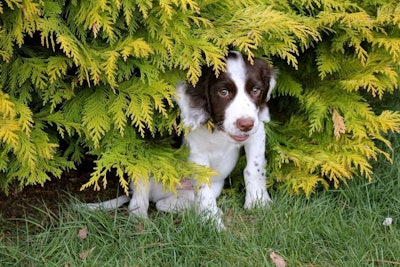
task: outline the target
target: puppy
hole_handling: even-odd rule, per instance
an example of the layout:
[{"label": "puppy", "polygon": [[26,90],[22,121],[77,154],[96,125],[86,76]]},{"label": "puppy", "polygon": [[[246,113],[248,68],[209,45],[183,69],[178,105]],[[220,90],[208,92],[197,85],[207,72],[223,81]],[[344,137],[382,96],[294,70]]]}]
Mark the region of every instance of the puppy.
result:
[{"label": "puppy", "polygon": [[[158,210],[165,211],[182,210],[194,204],[197,210],[204,221],[212,220],[220,231],[225,229],[222,219],[222,214],[217,205],[217,199],[223,189],[224,181],[236,165],[241,147],[245,150],[247,162],[244,172],[244,176],[246,192],[244,207],[248,209],[258,206],[264,206],[272,202],[266,188],[265,129],[263,124],[270,120],[267,104],[275,84],[274,71],[265,60],[255,58],[253,65],[240,52],[230,52],[227,57],[226,64],[226,71],[216,76],[213,70],[209,67],[204,67],[198,82],[195,86],[188,84],[180,84],[177,88],[177,95],[176,100],[181,110],[181,115],[184,126],[190,129],[185,139],[190,151],[188,161],[209,167],[219,173],[211,178],[209,184],[197,184],[196,180],[192,180],[192,186],[184,186],[176,195],[168,191],[163,191],[161,184],[157,183],[152,179],[149,184],[139,183],[130,185],[133,193],[131,200],[126,196],[107,202],[92,204],[94,208],[100,207],[107,208],[104,203],[115,208],[115,200],[120,205],[130,200],[129,208],[132,213],[146,218],[149,201],[154,201]],[[209,122],[215,127],[211,130],[207,129]]]}]

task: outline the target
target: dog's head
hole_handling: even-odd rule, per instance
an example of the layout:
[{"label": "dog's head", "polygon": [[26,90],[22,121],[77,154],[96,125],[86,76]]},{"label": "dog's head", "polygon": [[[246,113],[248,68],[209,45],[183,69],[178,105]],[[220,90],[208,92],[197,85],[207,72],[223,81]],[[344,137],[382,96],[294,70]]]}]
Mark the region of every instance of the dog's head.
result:
[{"label": "dog's head", "polygon": [[181,108],[184,125],[194,128],[198,127],[211,119],[216,129],[226,132],[235,142],[244,142],[249,136],[255,132],[262,122],[268,122],[270,119],[267,104],[273,88],[275,84],[274,72],[265,60],[255,59],[253,65],[241,54],[237,52],[230,52],[227,58],[226,65],[226,72],[220,73],[218,78],[210,67],[204,67],[200,78],[196,86],[186,85],[182,85],[178,86],[178,102]]}]

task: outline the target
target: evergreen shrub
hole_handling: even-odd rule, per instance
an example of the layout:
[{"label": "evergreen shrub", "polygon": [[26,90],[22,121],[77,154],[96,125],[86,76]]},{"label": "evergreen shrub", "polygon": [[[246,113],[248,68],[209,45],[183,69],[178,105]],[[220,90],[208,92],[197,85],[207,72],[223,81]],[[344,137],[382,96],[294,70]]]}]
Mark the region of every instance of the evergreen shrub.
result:
[{"label": "evergreen shrub", "polygon": [[390,161],[390,156],[376,145],[380,141],[391,147],[386,134],[400,129],[400,112],[387,110],[375,114],[367,100],[392,93],[399,88],[400,44],[400,5],[398,1],[280,0],[90,0],[54,1],[46,0],[0,0],[0,188],[7,192],[11,184],[18,183],[21,187],[31,184],[43,184],[48,180],[61,176],[64,171],[78,167],[86,156],[95,157],[95,165],[89,181],[82,181],[83,188],[101,189],[106,186],[112,172],[127,191],[129,180],[148,179],[150,174],[171,189],[182,177],[193,176],[206,181],[212,171],[185,162],[185,151],[172,149],[168,138],[176,131],[182,132],[181,125],[175,123],[179,111],[173,101],[174,87],[181,80],[196,84],[203,64],[212,66],[217,74],[224,69],[224,57],[229,49],[239,50],[250,57],[263,57],[279,69],[278,82],[271,102],[273,121],[266,126],[268,137],[267,149],[268,167],[271,182],[308,195],[319,185],[336,187],[358,174],[371,180],[373,171],[370,162],[382,154]]}]

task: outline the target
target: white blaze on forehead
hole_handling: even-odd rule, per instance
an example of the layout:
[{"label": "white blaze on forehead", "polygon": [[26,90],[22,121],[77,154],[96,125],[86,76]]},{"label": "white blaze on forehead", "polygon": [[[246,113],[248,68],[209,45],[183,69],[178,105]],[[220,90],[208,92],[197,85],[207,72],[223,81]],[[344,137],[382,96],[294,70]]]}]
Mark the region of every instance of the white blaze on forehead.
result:
[{"label": "white blaze on forehead", "polygon": [[246,67],[242,55],[238,54],[235,53],[236,57],[229,58],[227,61],[227,72],[230,76],[230,77],[234,82],[237,87],[238,93],[243,90],[244,91],[246,79]]},{"label": "white blaze on forehead", "polygon": [[255,104],[248,93],[247,93],[245,88],[246,84],[247,67],[245,62],[241,54],[237,54],[237,57],[230,57],[227,61],[227,73],[230,77],[230,78],[234,83],[237,89],[236,94],[227,107],[225,111],[225,119],[223,124],[225,132],[231,135],[243,135],[240,129],[237,128],[237,120],[242,118],[246,118],[254,120],[254,126],[252,130],[245,134],[251,134],[256,131],[259,125],[258,116],[258,110]]}]

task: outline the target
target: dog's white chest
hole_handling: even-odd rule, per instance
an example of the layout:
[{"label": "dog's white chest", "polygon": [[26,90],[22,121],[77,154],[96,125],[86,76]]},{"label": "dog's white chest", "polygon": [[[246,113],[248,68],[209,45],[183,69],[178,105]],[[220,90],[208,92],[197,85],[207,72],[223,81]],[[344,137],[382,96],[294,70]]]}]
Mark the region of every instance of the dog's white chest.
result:
[{"label": "dog's white chest", "polygon": [[186,139],[186,141],[191,151],[189,160],[210,167],[219,173],[214,179],[223,179],[228,176],[236,164],[241,146],[231,141],[226,134],[220,131],[210,132],[204,127],[202,127],[194,130],[189,133]]}]

